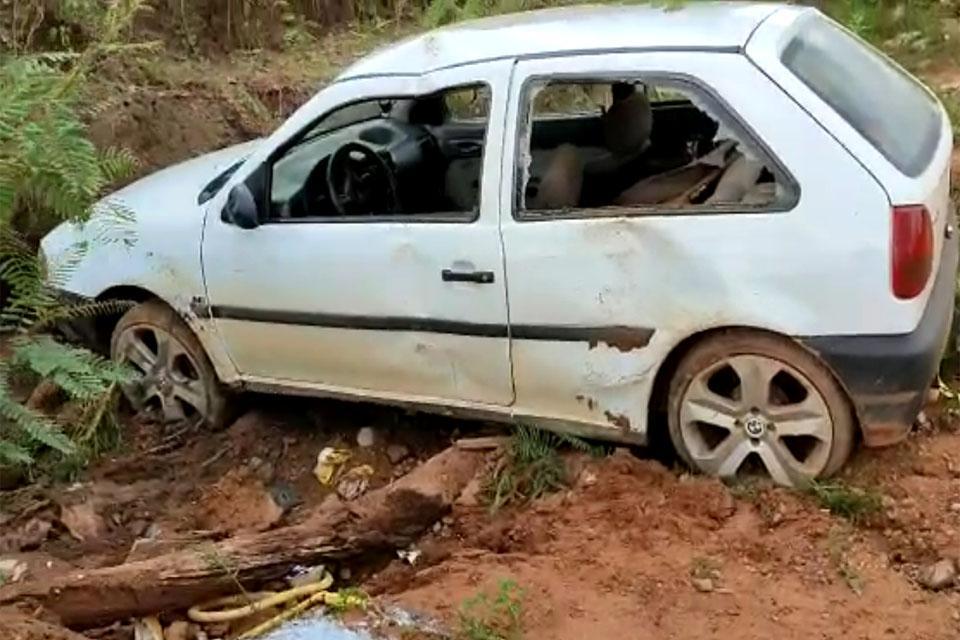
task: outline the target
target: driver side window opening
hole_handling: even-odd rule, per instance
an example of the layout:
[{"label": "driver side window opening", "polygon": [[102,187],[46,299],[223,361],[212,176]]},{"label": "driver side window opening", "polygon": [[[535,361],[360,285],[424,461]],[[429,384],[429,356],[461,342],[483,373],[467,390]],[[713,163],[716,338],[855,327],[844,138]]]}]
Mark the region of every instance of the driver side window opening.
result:
[{"label": "driver side window opening", "polygon": [[402,97],[377,97],[345,105],[325,115],[303,133],[270,167],[270,197],[268,218],[272,221],[300,221],[322,219],[326,221],[353,221],[391,219],[419,219],[441,221],[474,221],[479,210],[480,182],[490,103],[490,88],[485,84],[454,87],[426,95]]},{"label": "driver side window opening", "polygon": [[790,208],[798,197],[795,182],[719,103],[692,82],[670,78],[618,78],[532,81],[525,89],[521,104],[525,114],[518,144],[518,219],[563,216],[602,216],[784,210]]}]

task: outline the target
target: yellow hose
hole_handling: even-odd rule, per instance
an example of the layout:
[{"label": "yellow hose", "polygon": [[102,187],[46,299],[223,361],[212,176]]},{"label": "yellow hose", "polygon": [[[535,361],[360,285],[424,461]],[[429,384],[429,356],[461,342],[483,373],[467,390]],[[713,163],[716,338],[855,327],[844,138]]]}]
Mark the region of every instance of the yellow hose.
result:
[{"label": "yellow hose", "polygon": [[[307,596],[311,596],[301,604],[313,601],[319,602],[322,598],[313,598],[326,593],[328,588],[333,584],[333,577],[325,571],[322,578],[317,582],[276,593],[272,592],[262,592],[229,596],[190,608],[187,613],[190,620],[200,623],[212,623],[233,621],[245,618],[262,611]],[[244,603],[243,606],[226,609],[222,607]],[[286,612],[277,617],[283,616]]]}]

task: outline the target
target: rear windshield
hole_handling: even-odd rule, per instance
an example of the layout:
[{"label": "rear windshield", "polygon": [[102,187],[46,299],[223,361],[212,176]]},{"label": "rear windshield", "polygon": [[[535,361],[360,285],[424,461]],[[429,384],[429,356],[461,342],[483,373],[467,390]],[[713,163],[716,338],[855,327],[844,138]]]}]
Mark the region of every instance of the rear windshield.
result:
[{"label": "rear windshield", "polygon": [[904,174],[915,178],[927,167],[937,147],[941,130],[940,113],[937,104],[930,94],[910,76],[880,55],[838,27],[823,19],[812,19],[807,22],[785,48],[781,57],[783,64],[841,116]]}]

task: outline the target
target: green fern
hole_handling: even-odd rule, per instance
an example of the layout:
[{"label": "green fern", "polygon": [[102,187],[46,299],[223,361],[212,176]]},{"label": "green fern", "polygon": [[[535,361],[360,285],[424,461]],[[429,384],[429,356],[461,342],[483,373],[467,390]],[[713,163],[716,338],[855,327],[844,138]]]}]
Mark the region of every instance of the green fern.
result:
[{"label": "green fern", "polygon": [[24,367],[44,378],[49,379],[72,398],[82,401],[92,401],[106,393],[113,385],[127,382],[130,378],[129,372],[119,365],[85,349],[61,343],[46,335],[41,335],[18,340],[14,344],[12,361],[14,365]]},{"label": "green fern", "polygon": [[[130,380],[132,373],[102,357],[44,334],[61,321],[105,313],[120,313],[128,303],[89,301],[68,305],[57,296],[57,288],[66,284],[92,246],[115,242],[132,243],[132,214],[120,202],[108,200],[95,205],[102,192],[112,183],[131,174],[136,165],[133,155],[122,149],[98,150],[90,140],[79,109],[83,80],[101,58],[120,51],[119,37],[144,0],[113,0],[105,4],[94,0],[70,0],[59,8],[70,6],[77,16],[85,15],[84,32],[92,40],[80,53],[0,56],[0,279],[8,293],[0,316],[0,331],[13,335],[10,358],[0,361],[0,464],[31,464],[37,453],[49,448],[75,460],[96,448],[105,425],[112,424],[119,386]],[[72,401],[74,409],[69,424],[62,424],[18,401],[9,385],[14,374],[26,371],[34,378],[47,378]],[[58,257],[56,264],[46,264],[26,238],[35,238],[64,220],[84,227],[84,239]]]}]

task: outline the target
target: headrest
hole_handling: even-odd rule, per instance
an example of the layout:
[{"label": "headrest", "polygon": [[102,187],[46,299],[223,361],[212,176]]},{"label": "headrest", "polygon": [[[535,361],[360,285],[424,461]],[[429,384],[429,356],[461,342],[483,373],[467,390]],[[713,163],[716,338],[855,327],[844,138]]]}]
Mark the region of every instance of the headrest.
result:
[{"label": "headrest", "polygon": [[602,119],[603,134],[607,149],[616,154],[629,155],[641,151],[646,145],[649,140],[652,128],[653,115],[650,103],[646,95],[642,92],[636,92],[629,96],[614,102],[604,115]]}]

